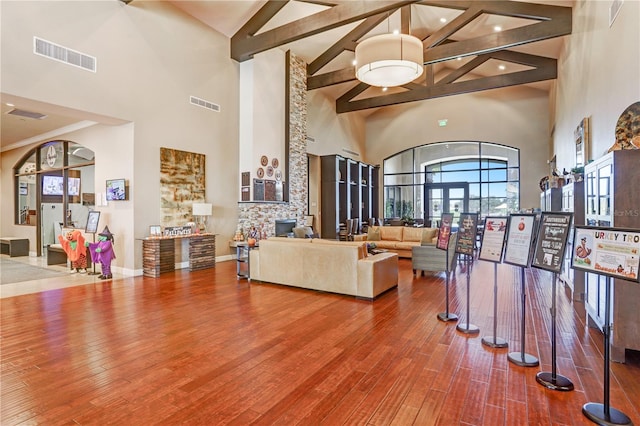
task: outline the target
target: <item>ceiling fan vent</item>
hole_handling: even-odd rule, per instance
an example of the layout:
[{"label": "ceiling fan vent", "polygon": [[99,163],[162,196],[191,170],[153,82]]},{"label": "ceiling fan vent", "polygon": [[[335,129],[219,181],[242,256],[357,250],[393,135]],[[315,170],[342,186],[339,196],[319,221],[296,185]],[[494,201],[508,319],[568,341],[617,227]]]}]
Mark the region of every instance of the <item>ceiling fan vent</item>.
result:
[{"label": "ceiling fan vent", "polygon": [[200,98],[194,96],[190,96],[190,103],[194,105],[202,107],[216,112],[220,112],[220,105],[218,105]]},{"label": "ceiling fan vent", "polygon": [[43,114],[35,112],[23,110],[15,108],[7,112],[8,115],[12,115],[21,117],[26,118],[34,119],[38,119],[38,120],[46,118],[48,116]]},{"label": "ceiling fan vent", "polygon": [[96,72],[97,66],[97,60],[96,58],[59,45],[36,37],[34,37],[34,53],[58,61],[93,72]]}]

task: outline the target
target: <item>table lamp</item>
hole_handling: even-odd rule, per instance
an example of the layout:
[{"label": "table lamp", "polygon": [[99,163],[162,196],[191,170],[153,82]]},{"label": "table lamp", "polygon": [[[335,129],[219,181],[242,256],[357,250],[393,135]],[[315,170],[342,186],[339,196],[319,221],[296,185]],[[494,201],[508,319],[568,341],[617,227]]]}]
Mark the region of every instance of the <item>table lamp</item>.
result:
[{"label": "table lamp", "polygon": [[192,208],[192,213],[196,221],[197,225],[197,229],[201,232],[205,232],[207,231],[206,227],[207,223],[207,217],[212,215],[212,204],[208,203],[193,203]]}]

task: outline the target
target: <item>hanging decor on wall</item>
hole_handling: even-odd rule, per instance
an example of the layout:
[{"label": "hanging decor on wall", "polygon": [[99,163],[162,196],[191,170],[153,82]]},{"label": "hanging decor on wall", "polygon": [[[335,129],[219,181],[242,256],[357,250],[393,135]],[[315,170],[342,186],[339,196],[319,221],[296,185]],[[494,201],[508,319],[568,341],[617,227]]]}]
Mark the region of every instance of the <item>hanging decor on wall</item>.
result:
[{"label": "hanging decor on wall", "polygon": [[161,158],[160,165],[161,223],[162,227],[183,225],[192,220],[192,203],[204,203],[206,186],[205,171],[205,155],[166,148],[160,148],[160,154]]},{"label": "hanging decor on wall", "polygon": [[635,103],[626,108],[617,121],[615,132],[615,142],[612,147],[609,148],[608,153],[615,150],[634,149],[640,149],[640,102],[635,102]]}]

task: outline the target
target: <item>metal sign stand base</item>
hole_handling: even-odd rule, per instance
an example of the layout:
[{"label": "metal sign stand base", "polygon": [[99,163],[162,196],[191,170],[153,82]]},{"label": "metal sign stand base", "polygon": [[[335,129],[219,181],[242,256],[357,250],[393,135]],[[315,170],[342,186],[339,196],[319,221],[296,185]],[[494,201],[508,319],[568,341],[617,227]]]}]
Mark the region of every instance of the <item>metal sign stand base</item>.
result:
[{"label": "metal sign stand base", "polygon": [[467,323],[459,323],[456,327],[457,330],[463,333],[468,334],[479,334],[479,327],[475,325],[469,323],[470,311],[470,256],[466,255],[465,261],[466,265],[467,291],[467,295],[466,299],[467,305],[466,315]]},{"label": "metal sign stand base", "polygon": [[525,342],[526,338],[525,329],[526,296],[525,287],[525,268],[521,266],[521,344],[521,352],[510,352],[508,355],[508,360],[514,364],[519,366],[530,367],[539,366],[539,361],[535,356],[525,353]]}]

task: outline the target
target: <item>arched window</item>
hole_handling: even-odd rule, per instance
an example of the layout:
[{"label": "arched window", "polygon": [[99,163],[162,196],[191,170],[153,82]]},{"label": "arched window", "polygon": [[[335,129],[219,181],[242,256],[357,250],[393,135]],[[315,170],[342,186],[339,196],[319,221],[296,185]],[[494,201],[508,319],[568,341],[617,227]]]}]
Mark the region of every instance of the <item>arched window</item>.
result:
[{"label": "arched window", "polygon": [[401,218],[405,220],[415,220],[430,223],[438,220],[443,212],[459,213],[464,211],[480,213],[480,218],[489,215],[505,215],[519,210],[520,201],[519,192],[519,149],[492,143],[469,141],[458,141],[428,144],[406,150],[385,159],[383,168],[384,180],[384,219]]},{"label": "arched window", "polygon": [[[65,226],[83,227],[89,208],[94,206],[94,152],[81,145],[70,141],[57,140],[44,143],[28,152],[14,167],[15,185],[15,224],[37,226],[39,218],[43,231],[43,244],[52,243],[53,229],[53,220]],[[43,206],[53,207],[43,213]],[[41,212],[48,217],[38,218]],[[49,213],[59,207],[54,214]],[[48,223],[50,218],[52,223]]]}]

